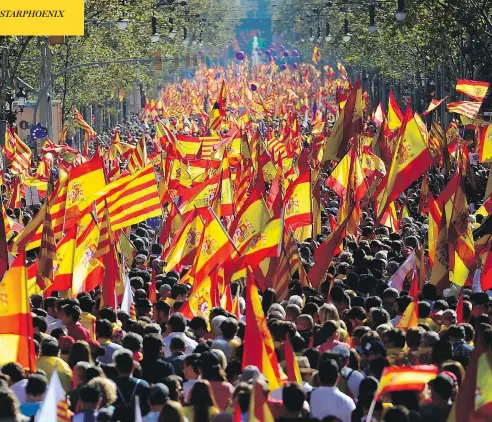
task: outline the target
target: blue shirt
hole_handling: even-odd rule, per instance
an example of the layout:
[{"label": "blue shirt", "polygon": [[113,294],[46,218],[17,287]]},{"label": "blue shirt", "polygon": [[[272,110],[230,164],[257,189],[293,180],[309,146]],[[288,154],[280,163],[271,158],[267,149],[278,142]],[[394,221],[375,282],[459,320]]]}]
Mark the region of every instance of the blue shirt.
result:
[{"label": "blue shirt", "polygon": [[28,417],[30,417],[35,416],[39,409],[40,409],[42,402],[40,401],[38,402],[26,402],[20,405],[20,410],[22,414]]}]

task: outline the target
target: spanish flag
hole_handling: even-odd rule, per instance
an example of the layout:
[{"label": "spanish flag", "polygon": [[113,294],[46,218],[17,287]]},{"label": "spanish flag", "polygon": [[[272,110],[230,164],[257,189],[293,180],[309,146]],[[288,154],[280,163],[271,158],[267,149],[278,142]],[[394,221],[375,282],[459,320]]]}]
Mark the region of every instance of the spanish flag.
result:
[{"label": "spanish flag", "polygon": [[[454,255],[454,251],[449,247],[446,213],[442,212],[440,220],[438,235],[437,240],[433,241],[432,246],[434,248],[433,265],[429,283],[435,285],[438,291],[441,292],[449,285],[450,253],[450,249]],[[431,253],[431,244],[429,244],[429,253]],[[429,234],[430,236],[430,229]]]},{"label": "spanish flag", "polygon": [[302,378],[300,372],[299,366],[297,362],[296,357],[290,338],[290,334],[287,332],[285,339],[284,347],[285,357],[285,362],[286,374],[289,382],[297,382],[298,384],[302,384]]},{"label": "spanish flag", "polygon": [[25,263],[25,251],[21,250],[0,284],[0,291],[2,299],[0,303],[0,366],[10,362],[17,362],[32,372],[36,370],[36,361],[33,338],[33,329],[29,298],[27,290],[27,279]]},{"label": "spanish flag", "polygon": [[388,111],[387,120],[388,128],[392,131],[394,131],[401,127],[403,123],[404,117],[403,113],[402,113],[398,104],[391,90],[389,96]]},{"label": "spanish flag", "polygon": [[169,247],[163,254],[162,256],[166,263],[165,272],[171,271],[173,269],[189,265],[192,265],[195,259],[204,229],[204,224],[197,210],[194,210],[187,218],[182,225],[179,231],[175,234]]},{"label": "spanish flag", "polygon": [[461,79],[457,81],[456,90],[458,92],[465,94],[471,98],[477,101],[482,102],[486,95],[488,90],[489,84],[488,82]]},{"label": "spanish flag", "polygon": [[321,57],[319,51],[319,49],[316,45],[313,50],[312,59],[313,63],[318,64],[320,60]]},{"label": "spanish flag", "polygon": [[438,368],[433,365],[418,365],[414,366],[391,366],[384,368],[374,400],[378,400],[382,395],[389,392],[398,391],[411,390],[422,391],[427,383],[433,379],[438,375]]},{"label": "spanish flag", "polygon": [[262,196],[258,191],[258,189],[253,189],[241,210],[234,219],[229,229],[229,233],[236,247],[240,253],[243,253],[251,239],[260,233],[264,225],[269,221],[271,217],[266,204]]},{"label": "spanish flag", "polygon": [[258,290],[253,279],[250,279],[246,285],[246,329],[244,341],[244,347],[242,363],[243,369],[249,365],[253,365],[257,367],[263,375],[267,378],[269,387],[272,392],[280,386],[281,378],[281,373],[278,362],[272,337],[266,321],[259,296]]},{"label": "spanish flag", "polygon": [[492,124],[487,124],[480,128],[480,136],[478,152],[479,152],[479,162],[492,162]]},{"label": "spanish flag", "polygon": [[433,158],[421,133],[417,122],[413,115],[412,110],[408,107],[397,145],[394,152],[391,165],[389,170],[385,177],[379,185],[377,193],[378,210],[377,214],[379,219],[387,206],[397,198],[418,176],[423,174],[432,164]]},{"label": "spanish flag", "polygon": [[76,246],[77,226],[75,225],[69,229],[58,243],[57,248],[57,259],[53,282],[45,291],[45,295],[49,295],[54,291],[64,291],[70,289],[72,282],[74,267],[74,259]]},{"label": "spanish flag", "polygon": [[404,330],[418,326],[418,302],[419,282],[419,278],[416,270],[413,270],[413,276],[412,280],[409,294],[412,298],[412,300],[405,310],[401,318],[398,322],[395,328],[400,328]]},{"label": "spanish flag", "polygon": [[78,207],[91,198],[95,199],[94,196],[98,191],[104,188],[106,184],[103,167],[103,161],[100,157],[84,163],[79,166],[72,168],[69,174],[69,179],[67,189],[67,193],[65,209],[66,210],[64,228],[66,230],[79,221],[83,214]]},{"label": "spanish flag", "polygon": [[221,178],[219,194],[217,200],[220,205],[219,207],[220,215],[218,214],[221,217],[234,215],[235,211],[234,212],[233,189],[230,168],[229,163],[229,159],[226,152],[222,158],[221,171]]},{"label": "spanish flag", "polygon": [[284,200],[285,220],[285,227],[294,229],[312,224],[312,206],[311,183],[311,171],[307,170],[296,179],[295,182],[290,185],[285,194]]},{"label": "spanish flag", "polygon": [[428,239],[429,261],[429,266],[432,270],[434,264],[434,260],[435,256],[441,218],[441,211],[432,193],[429,191],[428,200]]},{"label": "spanish flag", "polygon": [[[264,392],[263,388],[260,384],[256,383],[253,386],[253,390],[251,394],[249,405],[247,422],[274,422],[275,420],[272,413],[267,399]],[[241,417],[240,412],[237,416]],[[272,386],[269,384],[270,390]]]}]

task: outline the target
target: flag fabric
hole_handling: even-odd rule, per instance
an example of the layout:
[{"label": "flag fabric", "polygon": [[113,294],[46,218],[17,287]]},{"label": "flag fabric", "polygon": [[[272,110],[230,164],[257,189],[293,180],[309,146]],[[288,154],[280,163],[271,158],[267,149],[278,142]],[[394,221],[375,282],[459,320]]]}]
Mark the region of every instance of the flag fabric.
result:
[{"label": "flag fabric", "polygon": [[455,113],[467,116],[471,119],[475,118],[482,104],[481,102],[465,101],[460,101],[447,104],[447,108],[450,113]]},{"label": "flag fabric", "polygon": [[281,375],[272,337],[266,321],[259,296],[258,291],[253,279],[249,279],[246,285],[246,329],[244,341],[244,347],[242,363],[243,369],[248,365],[252,365],[256,366],[268,381],[269,388],[273,391],[280,386],[281,379]]},{"label": "flag fabric", "polygon": [[423,115],[427,115],[433,111],[443,103],[447,98],[446,96],[445,98],[444,98],[440,100],[436,99],[432,99],[431,102],[428,107],[427,110],[422,113]]},{"label": "flag fabric", "polygon": [[403,284],[409,275],[412,275],[415,270],[416,272],[416,259],[415,252],[412,252],[405,260],[398,269],[391,277],[388,283],[388,286],[394,288],[400,292],[403,290]]},{"label": "flag fabric", "polygon": [[[247,422],[273,422],[275,421],[267,399],[264,392],[263,388],[259,383],[254,383],[249,404],[248,415]],[[237,415],[241,416],[240,413]]]},{"label": "flag fabric", "polygon": [[321,58],[320,54],[319,49],[316,45],[313,49],[312,59],[313,63],[318,64]]},{"label": "flag fabric", "polygon": [[54,370],[51,376],[49,384],[44,398],[41,407],[34,417],[35,422],[49,421],[52,422],[69,422],[72,420],[66,397],[66,394],[61,383],[57,370]]},{"label": "flag fabric", "polygon": [[422,391],[427,383],[433,379],[438,375],[438,367],[431,365],[416,365],[414,366],[392,366],[386,367],[383,371],[374,400],[376,400],[384,394],[389,392],[411,390]]},{"label": "flag fabric", "polygon": [[404,116],[392,91],[390,90],[388,107],[387,120],[388,127],[392,132],[398,129],[403,125]]},{"label": "flag fabric", "polygon": [[36,362],[34,344],[33,329],[29,298],[27,288],[28,283],[25,262],[25,251],[21,250],[0,284],[0,294],[2,298],[0,302],[0,366],[10,362],[19,362],[24,368],[28,368],[31,372],[35,372]]},{"label": "flag fabric", "polygon": [[88,137],[88,138],[92,138],[96,136],[96,133],[92,128],[85,120],[80,111],[75,108],[73,109],[75,125],[84,130]]},{"label": "flag fabric", "polygon": [[32,157],[32,152],[28,145],[23,142],[15,132],[7,130],[5,134],[6,139],[5,148],[6,157],[10,160],[12,174],[30,176],[30,168]]},{"label": "flag fabric", "polygon": [[127,166],[127,170],[132,174],[133,174],[137,171],[142,169],[148,165],[147,148],[146,134],[144,133],[129,157]]},{"label": "flag fabric", "polygon": [[419,283],[419,279],[418,274],[416,269],[412,271],[412,277],[409,294],[412,298],[412,300],[407,307],[404,312],[402,316],[394,328],[400,328],[404,330],[418,326],[418,303]]},{"label": "flag fabric", "polygon": [[[10,225],[6,215],[5,210],[3,203],[0,203],[3,219],[0,223],[0,279],[2,279],[9,267],[9,260],[8,241],[12,235],[10,229]],[[7,224],[9,228],[7,229]]]},{"label": "flag fabric", "polygon": [[417,122],[413,115],[412,111],[408,106],[397,144],[394,152],[390,168],[388,172],[378,188],[379,191],[377,196],[378,208],[377,216],[380,217],[386,208],[392,202],[420,175],[424,173],[432,164],[432,157],[423,138]]},{"label": "flag fabric", "polygon": [[308,170],[302,174],[290,185],[285,194],[284,200],[285,220],[285,227],[288,229],[295,229],[299,227],[310,225],[312,222],[312,206],[311,183],[311,172]]},{"label": "flag fabric", "polygon": [[289,337],[289,333],[287,332],[284,345],[285,357],[285,362],[286,374],[289,382],[296,382],[301,385],[302,383],[302,378],[300,372],[299,366],[297,362],[296,357],[291,341]]},{"label": "flag fabric", "polygon": [[53,291],[64,291],[70,289],[72,284],[74,265],[74,259],[76,247],[77,225],[75,225],[68,229],[57,245],[57,254],[56,271],[54,271],[54,276],[53,283],[45,290],[45,294],[48,295]]},{"label": "flag fabric", "polygon": [[52,283],[54,277],[53,272],[54,266],[57,259],[56,250],[56,245],[53,228],[50,210],[47,206],[43,224],[43,228],[40,251],[39,254],[39,260],[37,278],[37,282],[40,288],[44,289]]},{"label": "flag fabric", "polygon": [[461,79],[457,81],[456,90],[458,92],[465,94],[471,98],[477,101],[482,102],[486,95],[488,90],[489,84],[488,82]]},{"label": "flag fabric", "polygon": [[437,238],[434,248],[434,253],[432,271],[430,277],[429,283],[435,285],[437,288],[438,292],[442,292],[449,284],[449,278],[450,260],[447,223],[446,212],[442,212]]},{"label": "flag fabric", "polygon": [[124,312],[129,314],[131,319],[136,320],[136,313],[135,306],[133,300],[134,295],[131,286],[128,276],[125,276],[125,288],[123,297],[120,308]]},{"label": "flag fabric", "polygon": [[492,124],[488,124],[480,128],[480,134],[478,151],[479,153],[479,162],[492,162]]}]

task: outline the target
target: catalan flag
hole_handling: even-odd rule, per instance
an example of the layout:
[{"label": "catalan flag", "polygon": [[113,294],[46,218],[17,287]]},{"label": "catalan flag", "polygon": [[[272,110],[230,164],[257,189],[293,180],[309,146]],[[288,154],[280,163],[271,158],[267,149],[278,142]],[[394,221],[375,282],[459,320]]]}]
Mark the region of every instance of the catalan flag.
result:
[{"label": "catalan flag", "polygon": [[27,177],[30,173],[30,167],[31,163],[32,155],[31,149],[21,140],[15,132],[11,131],[7,131],[5,135],[6,135],[6,140],[5,149],[7,157],[10,161],[12,174],[26,175]]},{"label": "catalan flag", "polygon": [[54,279],[53,272],[54,266],[57,259],[56,250],[56,246],[50,210],[47,206],[44,218],[39,260],[37,278],[37,282],[40,288],[44,289],[50,285]]},{"label": "catalan flag", "polygon": [[489,84],[488,82],[461,79],[457,81],[456,90],[458,92],[465,94],[471,98],[477,101],[482,102],[486,95],[488,90]]},{"label": "catalan flag", "polygon": [[17,362],[32,372],[36,370],[36,361],[34,345],[32,318],[30,308],[30,303],[27,290],[27,278],[25,262],[25,251],[21,250],[0,284],[0,292],[2,299],[0,303],[0,364],[3,365],[9,362]]},{"label": "catalan flag", "polygon": [[447,103],[447,108],[450,113],[455,113],[465,115],[471,119],[475,118],[482,104],[481,102],[465,101],[461,101],[457,102]]},{"label": "catalan flag", "polygon": [[137,144],[135,149],[134,149],[129,157],[127,166],[127,170],[132,174],[139,170],[143,168],[148,165],[146,135],[144,134]]},{"label": "catalan flag", "polygon": [[85,131],[86,135],[88,139],[95,137],[97,134],[94,130],[85,120],[81,113],[75,107],[74,110],[74,121],[76,125],[77,126]]}]

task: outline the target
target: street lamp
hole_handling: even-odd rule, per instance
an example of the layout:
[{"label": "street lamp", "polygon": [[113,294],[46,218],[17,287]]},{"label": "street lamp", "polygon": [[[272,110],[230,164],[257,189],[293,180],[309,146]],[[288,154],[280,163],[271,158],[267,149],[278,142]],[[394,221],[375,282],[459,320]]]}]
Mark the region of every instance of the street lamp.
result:
[{"label": "street lamp", "polygon": [[183,29],[183,45],[188,45],[189,41],[188,38],[187,34],[188,36],[188,31],[186,25]]},{"label": "street lamp", "polygon": [[332,40],[332,37],[330,33],[330,25],[327,21],[326,26],[326,30],[325,41],[329,42],[330,41]]},{"label": "street lamp", "polygon": [[118,29],[122,31],[128,30],[127,29],[130,21],[127,19],[121,19],[120,17],[116,23]]},{"label": "street lamp", "polygon": [[395,17],[398,22],[403,22],[406,18],[406,16],[404,0],[398,0],[398,8],[396,12],[395,13]]},{"label": "street lamp", "polygon": [[369,7],[369,12],[370,22],[367,28],[367,29],[369,33],[372,33],[376,32],[378,28],[375,22],[375,6],[374,4],[370,4]]},{"label": "street lamp", "polygon": [[309,39],[311,42],[315,42],[314,41],[315,37],[314,39],[313,29],[314,28],[310,27],[310,35]]},{"label": "street lamp", "polygon": [[322,39],[321,34],[321,27],[318,23],[317,33],[318,41],[318,43],[321,43]]},{"label": "street lamp", "polygon": [[152,16],[151,25],[152,23],[152,30],[151,41],[152,43],[156,43],[159,42],[160,38],[160,34],[157,33],[157,18],[154,16]]},{"label": "street lamp", "polygon": [[174,27],[174,20],[173,18],[169,18],[170,30],[168,36],[170,39],[174,39],[176,35],[176,31]]},{"label": "street lamp", "polygon": [[351,35],[349,31],[349,23],[347,18],[345,18],[344,21],[344,33],[342,37],[342,40],[345,42],[349,42],[351,38]]},{"label": "street lamp", "polygon": [[23,88],[19,88],[19,90],[16,95],[17,102],[18,106],[22,112],[26,102],[27,96],[25,91]]}]

